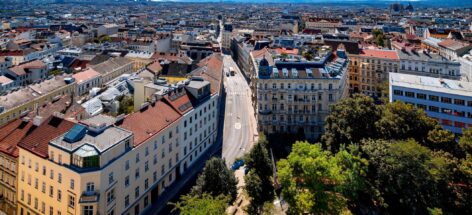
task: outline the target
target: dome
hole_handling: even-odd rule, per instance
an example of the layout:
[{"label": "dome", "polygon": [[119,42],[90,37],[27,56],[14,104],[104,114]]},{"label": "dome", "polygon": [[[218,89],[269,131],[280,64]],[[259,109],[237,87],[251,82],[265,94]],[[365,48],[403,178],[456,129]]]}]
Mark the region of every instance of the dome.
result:
[{"label": "dome", "polygon": [[264,67],[269,66],[269,62],[268,62],[266,58],[265,60],[265,57],[260,61],[259,66],[260,66]]}]

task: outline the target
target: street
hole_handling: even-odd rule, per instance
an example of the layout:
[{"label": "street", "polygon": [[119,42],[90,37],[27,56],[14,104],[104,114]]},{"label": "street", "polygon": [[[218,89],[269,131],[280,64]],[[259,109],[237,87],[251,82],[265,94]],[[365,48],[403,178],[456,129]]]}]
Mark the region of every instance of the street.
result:
[{"label": "street", "polygon": [[225,115],[223,135],[223,143],[222,156],[225,158],[228,165],[232,164],[236,158],[243,156],[252,146],[257,136],[257,129],[256,120],[254,116],[254,111],[251,104],[250,92],[250,88],[233,59],[229,55],[225,55],[224,60],[225,71],[229,71],[229,67],[232,67],[235,71],[235,76],[226,76],[225,73],[224,83],[226,92]]}]

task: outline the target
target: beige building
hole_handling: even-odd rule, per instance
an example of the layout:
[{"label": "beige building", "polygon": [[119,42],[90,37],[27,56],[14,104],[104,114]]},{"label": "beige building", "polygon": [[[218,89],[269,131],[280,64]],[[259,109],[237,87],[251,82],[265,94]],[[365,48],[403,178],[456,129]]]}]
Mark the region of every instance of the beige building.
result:
[{"label": "beige building", "polygon": [[[257,119],[258,119],[259,130],[267,134],[282,133],[303,133],[307,139],[313,140],[319,138],[323,131],[324,120],[329,112],[329,106],[344,97],[348,96],[347,77],[349,60],[339,57],[335,61],[330,61],[332,54],[331,49],[320,52],[319,60],[309,61],[301,57],[299,61],[295,59],[285,60],[279,58],[267,60],[265,55],[260,55],[263,59],[255,57],[257,67],[256,72],[257,76],[256,91],[256,95],[257,99],[256,106],[258,113]],[[338,56],[345,55],[344,50],[338,50]]]},{"label": "beige building", "polygon": [[115,117],[100,115],[78,122],[71,122],[56,116],[47,119],[19,144],[19,174],[17,199],[19,203],[18,214],[54,214],[63,215],[84,214],[88,215],[101,214],[111,215],[120,214],[136,215],[149,213],[151,204],[197,160],[216,141],[218,107],[222,76],[222,65],[217,56],[205,60],[201,68],[193,72],[194,78],[173,86],[164,95],[152,95],[150,101],[142,103],[138,111],[126,116]]},{"label": "beige building", "polygon": [[103,62],[89,67],[98,72],[102,75],[102,83],[104,84],[123,74],[128,74],[132,72],[133,72],[134,63],[132,60],[125,58],[121,57],[117,57],[115,58],[111,58],[108,60]]},{"label": "beige building", "polygon": [[28,113],[49,103],[59,99],[64,95],[68,95],[75,94],[75,90],[78,84],[72,80],[69,76],[57,76],[55,77],[36,84],[29,85],[19,90],[3,96],[0,96],[0,125],[3,125],[10,121],[26,116]]},{"label": "beige building", "polygon": [[372,96],[381,96],[381,89],[378,87],[384,82],[388,80],[388,76],[390,72],[399,73],[400,63],[398,54],[395,50],[364,49],[357,55],[349,55],[350,60],[349,71],[349,88],[351,93],[361,93]]}]

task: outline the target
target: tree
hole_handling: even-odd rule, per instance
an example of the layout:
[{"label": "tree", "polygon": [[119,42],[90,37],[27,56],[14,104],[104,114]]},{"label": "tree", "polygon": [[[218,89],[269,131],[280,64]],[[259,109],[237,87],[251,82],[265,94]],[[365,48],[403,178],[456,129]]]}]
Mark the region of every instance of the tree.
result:
[{"label": "tree", "polygon": [[169,203],[174,206],[172,212],[179,211],[181,215],[224,215],[229,201],[229,197],[221,195],[214,197],[204,192],[201,196],[195,196],[187,195],[181,196],[180,201],[176,203]]},{"label": "tree", "polygon": [[339,214],[347,210],[349,192],[356,192],[363,188],[362,181],[363,174],[367,169],[367,164],[365,160],[350,154],[346,151],[342,150],[337,154],[333,156],[329,151],[322,150],[320,145],[316,144],[310,144],[306,142],[298,142],[293,145],[292,151],[287,159],[282,159],[277,163],[279,179],[282,186],[282,194],[284,198],[288,203],[290,212],[296,214],[304,213],[319,214]]},{"label": "tree", "polygon": [[271,202],[274,198],[274,190],[272,178],[272,174],[273,174],[271,162],[267,148],[268,143],[263,135],[261,135],[259,140],[245,157],[247,167],[251,168],[249,174],[245,176],[245,183],[246,183],[244,188],[250,199],[250,205],[248,209],[249,214],[259,214],[263,212],[263,207],[266,202]]},{"label": "tree", "polygon": [[441,195],[438,191],[438,185],[440,180],[447,172],[447,164],[442,157],[434,157],[431,150],[430,150],[411,139],[406,141],[389,142],[384,140],[365,140],[362,145],[362,149],[369,159],[369,180],[378,190],[386,204],[387,210],[394,214],[408,213],[419,214],[426,214],[428,208],[435,208],[440,202]]},{"label": "tree", "polygon": [[412,105],[397,101],[398,102],[389,103],[384,106],[382,113],[382,117],[375,123],[376,129],[382,139],[394,139],[398,140],[412,138],[422,143],[425,142],[429,132],[437,127],[437,121],[427,116],[425,112],[421,109],[418,109]]},{"label": "tree", "polygon": [[120,101],[119,103],[118,114],[127,114],[132,113],[134,109],[134,105],[133,98],[128,96],[124,96]]},{"label": "tree", "polygon": [[228,169],[226,165],[224,159],[214,157],[206,162],[204,169],[197,179],[196,185],[192,189],[190,194],[200,196],[204,193],[208,193],[214,197],[221,195],[226,195],[230,197],[231,203],[236,198],[237,192],[237,180],[232,171]]},{"label": "tree", "polygon": [[463,152],[467,154],[472,155],[472,127],[470,127],[466,130],[463,130],[463,132],[462,136],[461,136],[459,141],[459,145]]},{"label": "tree", "polygon": [[373,99],[367,96],[359,94],[355,94],[353,97],[344,99],[332,106],[331,105],[331,110],[325,121],[325,132],[321,139],[322,143],[333,151],[337,151],[341,145],[345,144],[358,143],[361,139],[368,138],[372,138],[376,136],[375,122],[379,120],[381,116],[381,109],[375,104]]},{"label": "tree", "polygon": [[449,152],[454,152],[457,145],[455,141],[455,135],[451,132],[444,130],[439,126],[441,125],[437,125],[436,128],[428,132],[427,137],[427,147],[434,150],[441,150]]}]

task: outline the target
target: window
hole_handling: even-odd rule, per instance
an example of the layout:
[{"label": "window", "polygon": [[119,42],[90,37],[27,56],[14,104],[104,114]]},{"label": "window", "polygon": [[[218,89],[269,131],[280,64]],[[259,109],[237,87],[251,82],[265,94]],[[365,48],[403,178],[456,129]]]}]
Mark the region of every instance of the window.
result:
[{"label": "window", "polygon": [[129,165],[129,161],[128,159],[125,163],[125,170],[129,170],[130,164]]},{"label": "window", "polygon": [[114,181],[114,176],[113,172],[110,172],[109,174],[108,181],[109,179],[109,184],[112,184]]},{"label": "window", "polygon": [[128,207],[130,202],[129,199],[129,195],[126,195],[125,198],[125,207]]},{"label": "window", "polygon": [[93,182],[88,182],[86,185],[86,191],[89,192],[94,192],[95,189],[94,184]]},{"label": "window", "polygon": [[429,106],[429,111],[435,112],[439,112],[439,108],[435,106]]},{"label": "window", "polygon": [[405,94],[406,97],[415,97],[415,93],[413,92],[406,91]]},{"label": "window", "polygon": [[135,172],[135,179],[138,179],[140,176],[139,168],[137,168]]},{"label": "window", "polygon": [[441,97],[441,102],[444,103],[450,103],[448,104],[452,103],[452,99],[447,97]]},{"label": "window", "polygon": [[114,188],[110,190],[107,194],[107,204],[108,204],[112,203],[115,199],[115,190]]},{"label": "window", "polygon": [[58,183],[62,183],[62,174],[60,173],[58,173]]},{"label": "window", "polygon": [[139,192],[140,194],[139,190],[139,186],[135,188],[135,198],[138,198],[139,196]]},{"label": "window", "polygon": [[75,197],[71,195],[69,195],[68,202],[68,206],[71,208],[75,208]]},{"label": "window", "polygon": [[144,184],[144,188],[146,191],[149,187],[149,180],[147,179],[146,178]]},{"label": "window", "polygon": [[93,206],[91,205],[87,205],[83,207],[83,215],[93,215]]},{"label": "window", "polygon": [[399,90],[394,90],[394,95],[404,96],[403,95],[403,91]]},{"label": "window", "polygon": [[454,99],[454,104],[457,105],[463,105],[461,106],[465,105],[465,101],[461,99]]},{"label": "window", "polygon": [[45,193],[46,191],[46,186],[45,182],[42,182],[42,192]]},{"label": "window", "polygon": [[140,160],[139,153],[137,153],[136,156],[136,162],[137,164]]},{"label": "window", "polygon": [[129,176],[127,176],[126,175],[125,180],[124,184],[125,182],[125,187],[128,187],[130,183],[129,178]]},{"label": "window", "polygon": [[439,97],[434,95],[429,95],[429,100],[434,101],[439,101]]},{"label": "window", "polygon": [[73,179],[71,179],[70,182],[70,189],[74,189],[75,185],[75,183]]},{"label": "window", "polygon": [[145,171],[146,173],[149,169],[149,164],[148,163],[150,162],[146,161],[145,164],[145,168],[144,166],[145,169]]},{"label": "window", "polygon": [[49,196],[52,197],[53,197],[54,193],[54,188],[55,187],[51,186],[49,188]]},{"label": "window", "polygon": [[61,202],[62,198],[62,191],[61,190],[57,190],[57,201],[60,202]]}]

